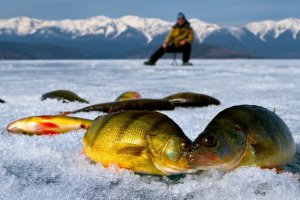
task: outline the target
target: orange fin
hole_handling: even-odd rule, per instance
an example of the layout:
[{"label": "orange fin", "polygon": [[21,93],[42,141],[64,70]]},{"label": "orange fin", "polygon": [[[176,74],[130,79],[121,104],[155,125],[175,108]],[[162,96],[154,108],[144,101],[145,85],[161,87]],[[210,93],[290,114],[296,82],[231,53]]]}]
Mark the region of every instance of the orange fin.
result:
[{"label": "orange fin", "polygon": [[41,135],[55,135],[60,134],[58,132],[47,130],[45,130],[41,132],[40,131]]},{"label": "orange fin", "polygon": [[275,169],[276,173],[279,174],[283,173],[284,171],[285,170],[281,167],[280,166],[270,167],[261,166],[260,168],[263,169]]},{"label": "orange fin", "polygon": [[275,167],[277,175],[278,174],[280,174],[284,172],[284,169],[281,167]]}]

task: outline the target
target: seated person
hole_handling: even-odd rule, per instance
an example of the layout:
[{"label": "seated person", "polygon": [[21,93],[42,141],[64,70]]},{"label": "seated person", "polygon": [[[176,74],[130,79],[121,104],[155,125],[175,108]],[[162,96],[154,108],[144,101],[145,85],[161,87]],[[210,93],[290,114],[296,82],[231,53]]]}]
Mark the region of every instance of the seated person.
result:
[{"label": "seated person", "polygon": [[174,53],[181,52],[183,53],[182,60],[183,61],[182,65],[193,65],[189,62],[191,51],[191,47],[193,42],[194,36],[193,30],[190,25],[190,24],[186,19],[184,14],[179,12],[177,20],[178,18],[178,20],[166,38],[162,46],[152,55],[148,61],[144,62],[145,65],[155,65],[155,64],[159,58],[160,59],[165,53]]}]

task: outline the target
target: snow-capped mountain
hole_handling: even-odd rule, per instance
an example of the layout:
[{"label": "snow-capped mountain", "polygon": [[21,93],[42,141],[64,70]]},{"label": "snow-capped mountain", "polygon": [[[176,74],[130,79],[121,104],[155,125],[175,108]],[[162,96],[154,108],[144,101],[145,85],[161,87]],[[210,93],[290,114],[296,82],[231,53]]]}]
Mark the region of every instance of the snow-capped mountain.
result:
[{"label": "snow-capped mountain", "polygon": [[[58,29],[67,34],[71,34],[73,38],[94,35],[103,35],[107,37],[116,37],[129,28],[133,28],[139,31],[145,35],[148,42],[151,42],[156,36],[164,34],[169,31],[174,23],[155,18],[143,18],[135,16],[125,16],[121,18],[114,19],[103,16],[99,16],[81,20],[72,20],[50,21],[45,21],[37,19],[33,19],[26,17],[21,17],[4,20],[0,20],[0,34],[15,34],[20,36],[31,35],[38,33],[51,35],[51,31],[43,31],[52,28]],[[220,28],[218,25],[206,23],[197,19],[191,19],[190,21],[200,42],[210,33]]]},{"label": "snow-capped mountain", "polygon": [[161,35],[167,32],[171,28],[172,24],[172,23],[159,19],[153,18],[142,18],[135,16],[125,16],[117,20],[140,31],[141,32],[146,36],[147,40],[148,43],[152,41],[156,36]]},{"label": "snow-capped mountain", "polygon": [[129,27],[121,21],[108,18],[104,16],[99,16],[91,18],[84,20],[73,20],[51,21],[45,21],[36,19],[32,19],[27,17],[22,17],[14,18],[6,20],[0,20],[0,34],[15,34],[21,36],[32,35],[38,32],[47,35],[51,35],[52,31],[49,31],[51,28],[60,30],[65,33],[71,34],[73,38],[89,35],[104,35],[107,37],[116,37],[126,30]]},{"label": "snow-capped mountain", "polygon": [[297,40],[297,36],[300,31],[300,19],[296,19],[290,18],[291,19],[286,19],[278,21],[268,20],[259,22],[255,22],[247,24],[245,27],[251,32],[257,36],[260,37],[261,40],[265,41],[267,39],[265,38],[267,35],[271,35],[275,38],[279,37],[284,33],[289,31],[293,34],[293,38]]},{"label": "snow-capped mountain", "polygon": [[[110,18],[103,16],[97,16],[88,19],[70,20],[69,19],[57,21],[51,20],[42,20],[25,17],[18,17],[4,20],[0,20],[0,42],[5,42],[5,48],[9,47],[11,43],[42,44],[61,46],[91,57],[119,57],[116,55],[121,55],[127,57],[141,55],[141,51],[145,50],[144,55],[149,54],[150,50],[159,46],[174,23],[155,18],[143,18],[136,16],[126,16],[119,18]],[[194,30],[196,40],[195,45],[197,49],[202,47],[196,44],[203,44],[211,45],[215,48],[225,49],[240,52],[244,54],[262,57],[300,57],[300,19],[286,19],[279,21],[272,21],[270,20],[250,23],[242,26],[228,27],[218,25],[205,22],[198,19],[189,19],[190,23]]]}]

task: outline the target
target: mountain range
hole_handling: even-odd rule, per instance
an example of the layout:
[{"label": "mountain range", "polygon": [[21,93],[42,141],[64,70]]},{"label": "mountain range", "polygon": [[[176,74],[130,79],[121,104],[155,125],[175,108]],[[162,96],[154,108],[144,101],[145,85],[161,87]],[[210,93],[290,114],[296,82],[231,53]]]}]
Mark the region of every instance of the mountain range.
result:
[{"label": "mountain range", "polygon": [[[154,18],[143,18],[136,16],[126,16],[114,19],[103,16],[99,16],[80,20],[70,20],[52,21],[42,20],[25,17],[19,17],[0,20],[0,59],[88,59],[105,58],[109,59],[118,58],[143,58],[147,57],[157,48],[161,45],[168,32],[174,23]],[[300,58],[300,19],[293,19],[291,18],[278,21],[267,20],[265,21],[255,22],[240,26],[222,26],[215,24],[205,22],[198,19],[189,19],[195,34],[192,57],[197,58]]]}]

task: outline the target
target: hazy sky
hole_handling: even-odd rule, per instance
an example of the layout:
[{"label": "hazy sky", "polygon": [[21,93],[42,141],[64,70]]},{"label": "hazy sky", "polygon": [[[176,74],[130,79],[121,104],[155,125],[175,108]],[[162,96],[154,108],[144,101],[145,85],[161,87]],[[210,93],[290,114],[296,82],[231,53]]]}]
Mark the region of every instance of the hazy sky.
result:
[{"label": "hazy sky", "polygon": [[268,19],[280,19],[293,17],[294,18],[300,18],[300,0],[0,0],[0,18],[4,19],[19,16],[25,16],[43,19],[64,19],[68,18],[72,19],[85,18],[100,15],[116,18],[126,15],[136,15],[146,17],[156,17],[171,21],[175,20],[176,14],[180,11],[184,12],[188,18],[198,18],[208,22],[226,25],[238,25],[253,21]]}]

